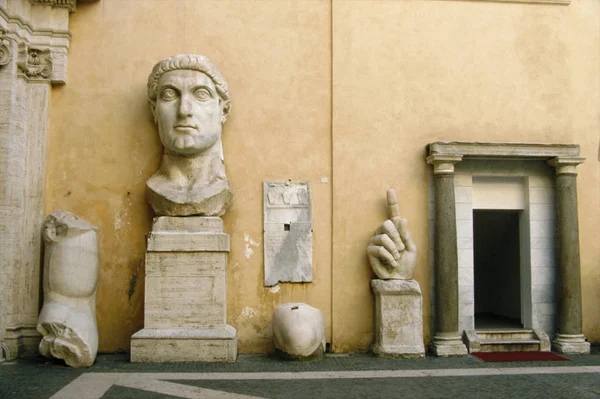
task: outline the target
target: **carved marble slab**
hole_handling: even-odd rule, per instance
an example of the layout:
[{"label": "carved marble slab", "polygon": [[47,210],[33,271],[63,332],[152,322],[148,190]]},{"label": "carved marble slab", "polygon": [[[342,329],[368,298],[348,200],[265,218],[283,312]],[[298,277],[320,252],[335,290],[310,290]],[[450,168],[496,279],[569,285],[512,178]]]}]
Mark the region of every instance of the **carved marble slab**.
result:
[{"label": "carved marble slab", "polygon": [[264,205],[264,256],[265,286],[272,286],[280,282],[312,282],[312,215],[310,181],[265,181],[263,185]]}]

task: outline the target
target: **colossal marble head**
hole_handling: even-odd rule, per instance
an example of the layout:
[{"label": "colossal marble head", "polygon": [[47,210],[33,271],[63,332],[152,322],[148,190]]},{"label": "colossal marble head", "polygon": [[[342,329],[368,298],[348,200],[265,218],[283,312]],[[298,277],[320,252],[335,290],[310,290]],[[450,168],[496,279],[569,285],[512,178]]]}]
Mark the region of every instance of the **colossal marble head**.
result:
[{"label": "colossal marble head", "polygon": [[231,187],[225,172],[221,135],[223,123],[227,120],[230,110],[230,100],[227,83],[214,64],[202,55],[184,54],[161,60],[154,67],[148,79],[148,98],[154,119],[158,126],[159,137],[165,148],[160,168],[147,182],[148,201],[157,215],[164,216],[222,216],[232,199]]},{"label": "colossal marble head", "polygon": [[194,156],[202,153],[220,142],[222,125],[227,119],[230,109],[230,101],[227,83],[222,75],[211,61],[202,55],[190,54],[184,54],[161,60],[156,64],[148,78],[148,98],[154,119],[158,126],[160,139],[167,152],[187,156]]}]

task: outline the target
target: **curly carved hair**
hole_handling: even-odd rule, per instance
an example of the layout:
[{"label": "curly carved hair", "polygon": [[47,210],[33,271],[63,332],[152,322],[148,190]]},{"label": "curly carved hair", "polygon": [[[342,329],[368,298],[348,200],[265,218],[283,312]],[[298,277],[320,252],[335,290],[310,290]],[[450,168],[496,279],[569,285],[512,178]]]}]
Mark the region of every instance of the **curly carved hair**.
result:
[{"label": "curly carved hair", "polygon": [[230,112],[231,106],[227,82],[222,75],[211,61],[203,55],[193,54],[183,54],[164,59],[158,62],[154,67],[148,78],[147,88],[149,104],[154,116],[158,91],[158,82],[160,78],[164,73],[177,70],[191,70],[201,72],[210,77],[214,84],[223,106],[223,115],[220,123],[224,124]]}]

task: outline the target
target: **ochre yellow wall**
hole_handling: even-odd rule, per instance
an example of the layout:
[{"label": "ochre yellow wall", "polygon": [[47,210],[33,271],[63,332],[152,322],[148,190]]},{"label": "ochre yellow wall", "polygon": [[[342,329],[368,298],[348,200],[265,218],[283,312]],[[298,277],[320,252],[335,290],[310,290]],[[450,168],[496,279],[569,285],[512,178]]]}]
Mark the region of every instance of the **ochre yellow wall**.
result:
[{"label": "ochre yellow wall", "polygon": [[[81,5],[72,18],[71,28],[74,37],[70,51],[68,84],[53,91],[48,165],[46,210],[63,209],[71,211],[101,228],[101,269],[97,299],[100,351],[129,350],[129,336],[143,327],[144,265],[145,235],[150,229],[152,215],[144,197],[145,182],[158,168],[162,151],[147,103],[146,81],[153,65],[160,59],[180,53],[198,53],[206,55],[217,65],[228,81],[232,99],[232,111],[223,134],[226,169],[234,191],[234,201],[224,217],[225,229],[231,236],[231,250],[228,267],[228,322],[238,328],[240,352],[264,352],[268,349],[270,320],[273,310],[280,302],[299,301],[321,307],[330,330],[331,252],[331,183],[320,183],[322,176],[331,182],[331,84],[330,3],[318,1],[246,1],[173,1],[103,0],[99,3]],[[281,284],[278,293],[263,287],[262,220],[262,181],[276,179],[303,179],[312,182],[314,244],[313,284]]]},{"label": "ochre yellow wall", "polygon": [[430,281],[429,264],[428,175],[430,167],[425,163],[425,144],[435,141],[499,141],[582,144],[582,156],[589,160],[579,168],[580,221],[584,332],[589,339],[600,342],[600,228],[600,169],[598,161],[600,121],[599,79],[600,67],[600,2],[596,0],[575,0],[568,6],[465,1],[355,1],[333,0],[333,282],[333,341],[336,351],[367,350],[372,338],[372,299],[368,284],[369,274],[364,246],[380,221],[386,218],[385,192],[388,187],[396,187],[402,212],[409,221],[413,237],[419,250],[416,278],[420,283],[424,299],[425,337],[430,340]]},{"label": "ochre yellow wall", "polygon": [[[46,186],[46,214],[58,208],[71,211],[101,228],[101,266],[97,305],[101,352],[129,350],[129,336],[143,327],[143,304],[145,235],[150,229],[152,215],[144,196],[145,182],[158,168],[162,150],[146,101],[146,79],[153,65],[162,58],[181,53],[203,53],[217,65],[229,82],[233,108],[224,130],[225,164],[236,198],[223,219],[232,240],[228,269],[228,322],[238,329],[240,352],[264,352],[270,348],[270,316],[277,303],[304,301],[324,311],[328,340],[336,351],[366,351],[372,339],[372,297],[368,283],[372,277],[365,253],[367,241],[385,215],[385,189],[395,187],[419,251],[416,277],[423,292],[426,341],[430,339],[430,302],[428,189],[429,169],[424,160],[426,143],[441,140],[580,143],[586,162],[578,168],[584,331],[589,340],[600,342],[600,168],[599,164],[600,98],[600,1],[573,0],[570,6],[464,1],[284,0],[102,0],[98,3],[81,4],[71,18],[72,42],[67,85],[53,88]],[[279,284],[279,291],[263,287],[262,181],[280,179],[310,180],[313,197],[313,282],[309,284]]]}]

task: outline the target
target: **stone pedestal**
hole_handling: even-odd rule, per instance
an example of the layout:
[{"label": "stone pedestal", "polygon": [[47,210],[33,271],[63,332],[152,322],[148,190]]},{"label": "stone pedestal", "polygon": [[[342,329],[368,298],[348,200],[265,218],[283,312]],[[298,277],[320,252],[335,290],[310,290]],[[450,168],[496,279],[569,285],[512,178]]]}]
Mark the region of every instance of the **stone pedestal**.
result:
[{"label": "stone pedestal", "polygon": [[375,279],[370,282],[375,295],[375,340],[372,351],[379,356],[386,357],[417,358],[424,357],[422,303],[422,297],[419,285],[416,280],[385,280]]},{"label": "stone pedestal", "polygon": [[154,219],[152,232],[148,236],[146,259],[145,305],[144,328],[131,337],[131,362],[173,362],[196,361],[224,362],[235,361],[237,356],[237,332],[235,328],[226,324],[227,295],[226,282],[227,253],[230,247],[229,235],[223,232],[223,221],[218,217],[159,217]]}]

